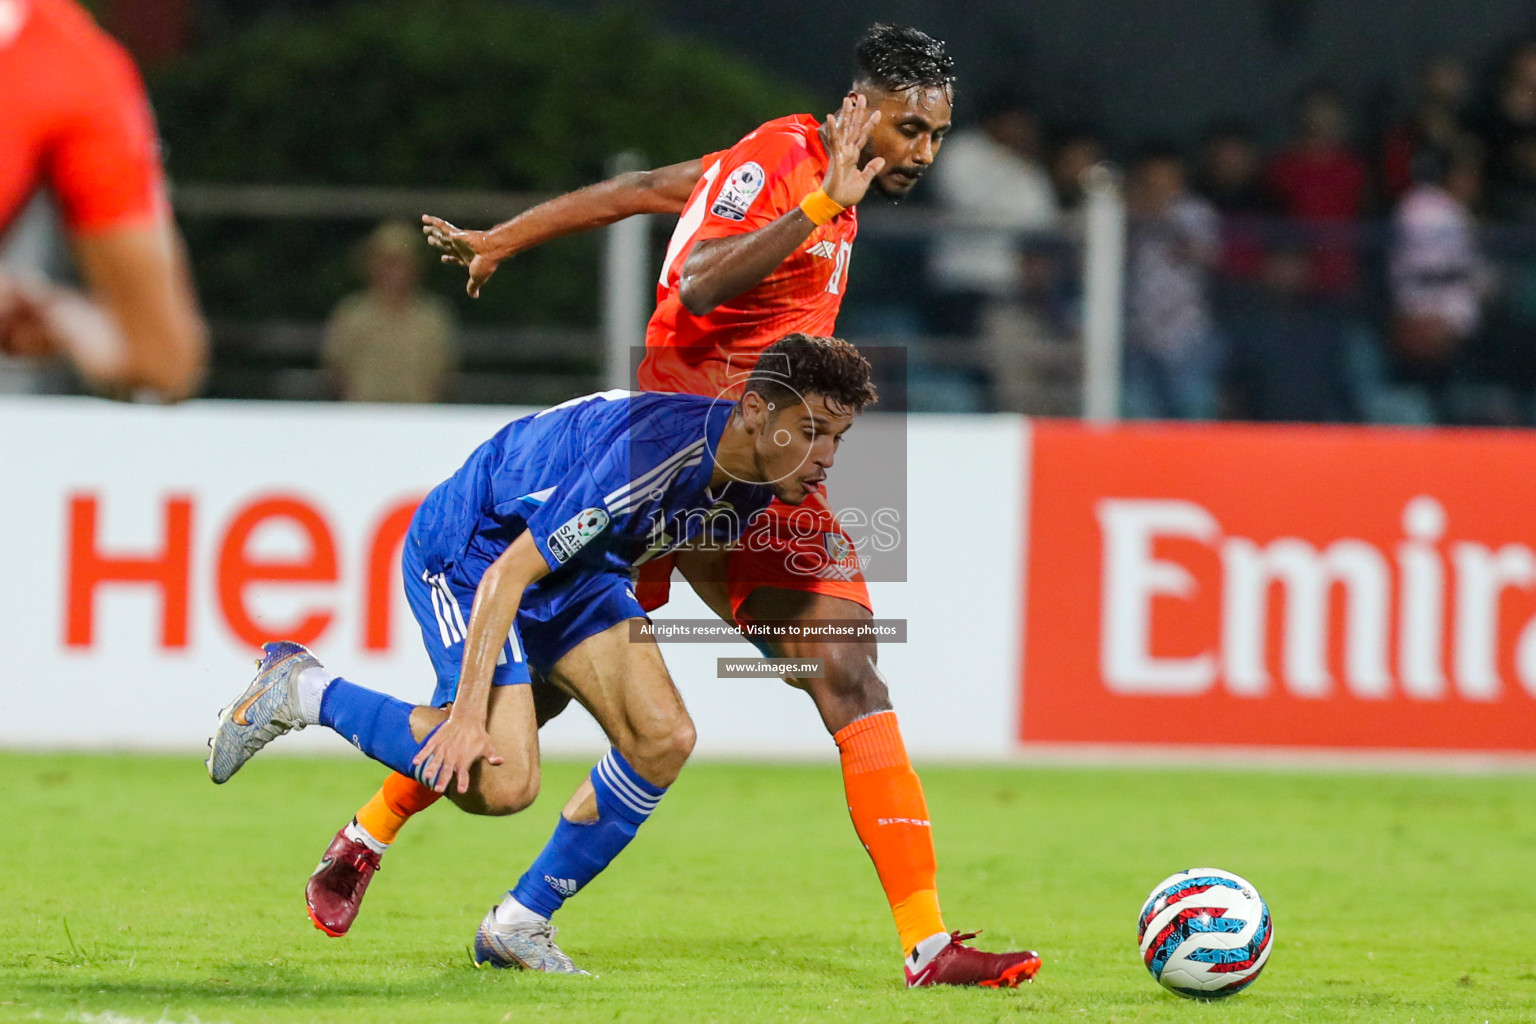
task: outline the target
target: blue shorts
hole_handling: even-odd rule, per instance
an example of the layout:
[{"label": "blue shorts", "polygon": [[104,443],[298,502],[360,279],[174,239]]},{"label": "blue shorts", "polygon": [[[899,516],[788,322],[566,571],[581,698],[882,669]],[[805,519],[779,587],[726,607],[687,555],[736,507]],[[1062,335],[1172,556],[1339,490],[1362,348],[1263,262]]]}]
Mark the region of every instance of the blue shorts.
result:
[{"label": "blue shorts", "polygon": [[[531,682],[530,667],[546,674],[562,657],[586,639],[630,618],[646,618],[627,575],[611,572],[573,572],[569,565],[553,578],[546,577],[526,590],[512,630],[504,644],[492,677],[493,687]],[[462,566],[453,563],[437,573],[425,567],[413,525],[404,542],[402,573],[407,601],[421,629],[424,644],[437,677],[431,705],[440,707],[454,700],[463,659],[463,644],[477,586],[485,568],[480,566],[471,579]]]}]

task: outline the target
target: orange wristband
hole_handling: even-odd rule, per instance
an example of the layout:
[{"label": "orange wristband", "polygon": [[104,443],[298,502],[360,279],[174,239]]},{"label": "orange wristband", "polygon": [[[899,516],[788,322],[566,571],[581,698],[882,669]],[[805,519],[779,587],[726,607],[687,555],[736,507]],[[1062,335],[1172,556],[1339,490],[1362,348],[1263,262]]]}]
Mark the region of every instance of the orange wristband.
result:
[{"label": "orange wristband", "polygon": [[825,225],[846,209],[830,198],[824,190],[818,189],[805,197],[799,205],[800,210],[817,226]]}]

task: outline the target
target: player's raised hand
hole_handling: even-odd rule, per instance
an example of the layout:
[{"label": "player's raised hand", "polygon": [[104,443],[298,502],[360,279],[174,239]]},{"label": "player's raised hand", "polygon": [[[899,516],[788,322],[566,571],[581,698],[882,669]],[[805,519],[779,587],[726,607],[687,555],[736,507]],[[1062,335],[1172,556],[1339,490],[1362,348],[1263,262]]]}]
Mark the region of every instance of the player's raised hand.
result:
[{"label": "player's raised hand", "polygon": [[470,275],[465,289],[471,298],[477,298],[485,282],[495,273],[500,261],[485,254],[487,232],[461,229],[440,218],[423,214],[423,232],[430,244],[444,253],[440,258],[443,263],[464,266]]},{"label": "player's raised hand", "polygon": [[846,208],[855,205],[864,198],[871,182],[884,166],[884,158],[874,157],[860,169],[859,159],[873,127],[881,118],[881,111],[868,109],[866,98],[860,94],[845,97],[839,112],[829,115],[827,139],[829,158],[829,165],[821,187],[833,201]]},{"label": "player's raised hand", "polygon": [[449,717],[429,738],[413,759],[422,783],[443,794],[457,777],[459,794],[467,792],[470,782],[470,770],[482,757],[489,765],[500,765],[504,759],[496,751],[483,723],[454,717],[450,712]]}]

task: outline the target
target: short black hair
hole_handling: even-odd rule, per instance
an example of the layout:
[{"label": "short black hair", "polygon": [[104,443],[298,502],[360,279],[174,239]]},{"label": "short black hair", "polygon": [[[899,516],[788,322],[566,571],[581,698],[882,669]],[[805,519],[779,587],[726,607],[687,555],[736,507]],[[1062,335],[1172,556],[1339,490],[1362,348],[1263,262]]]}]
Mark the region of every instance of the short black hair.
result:
[{"label": "short black hair", "polygon": [[[1411,178],[1416,183],[1441,185],[1452,172],[1469,169],[1478,172],[1483,169],[1484,150],[1476,139],[1464,139],[1449,144],[1421,146],[1413,155],[1410,164]],[[1513,134],[1514,140],[1525,140],[1536,139],[1536,131],[1527,130]]]},{"label": "short black hair", "polygon": [[857,45],[854,84],[873,86],[890,93],[900,93],[915,87],[953,89],[955,81],[953,58],[946,53],[944,43],[915,28],[877,23],[869,28]]},{"label": "short black hair", "polygon": [[1442,146],[1424,146],[1413,153],[1410,162],[1410,173],[1412,181],[1416,183],[1438,185],[1444,181],[1450,168],[1450,153]]},{"label": "short black hair", "polygon": [[763,351],[745,386],[745,391],[755,391],[770,401],[795,401],[812,394],[820,395],[830,407],[848,409],[855,413],[877,401],[876,390],[871,380],[872,366],[855,346],[842,339],[795,333],[784,336]]}]

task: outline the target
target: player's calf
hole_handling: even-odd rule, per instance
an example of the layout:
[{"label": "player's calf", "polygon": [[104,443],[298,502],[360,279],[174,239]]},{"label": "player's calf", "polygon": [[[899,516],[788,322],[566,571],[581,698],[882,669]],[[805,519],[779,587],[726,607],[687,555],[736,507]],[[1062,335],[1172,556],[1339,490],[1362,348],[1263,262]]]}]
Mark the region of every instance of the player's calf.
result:
[{"label": "player's calf", "polygon": [[[236,700],[221,711],[218,728],[209,742],[208,770],[215,783],[225,782],[270,741],[289,731],[316,724],[332,729],[368,756],[398,771],[420,779],[416,758],[446,716],[442,709],[415,705],[353,683],[327,672],[303,646],[290,642],[266,643],[256,677]],[[504,815],[526,807],[537,794],[539,775],[533,702],[527,686],[499,686],[491,696],[487,726],[496,748],[506,752],[497,766],[481,760],[471,768],[468,792],[449,786],[450,794],[467,812]]]},{"label": "player's calf", "polygon": [[[787,681],[809,692],[839,749],[848,808],[855,830],[874,864],[891,908],[903,949],[924,962],[951,942],[939,909],[931,828],[922,786],[908,758],[886,686],[876,667],[876,646],[872,640],[847,643],[807,642],[788,637],[775,641],[775,653],[794,658],[821,658],[825,668],[821,677]],[[868,620],[872,617],[867,607],[841,597],[783,587],[758,587],[742,605],[742,611],[751,621]]]},{"label": "player's calf", "polygon": [[802,646],[806,652],[792,655],[797,658],[818,659],[823,663],[823,675],[819,678],[805,680],[803,686],[814,702],[828,732],[834,735],[850,724],[866,716],[892,709],[888,688],[876,665],[877,647],[872,643],[829,643],[823,641]]}]

